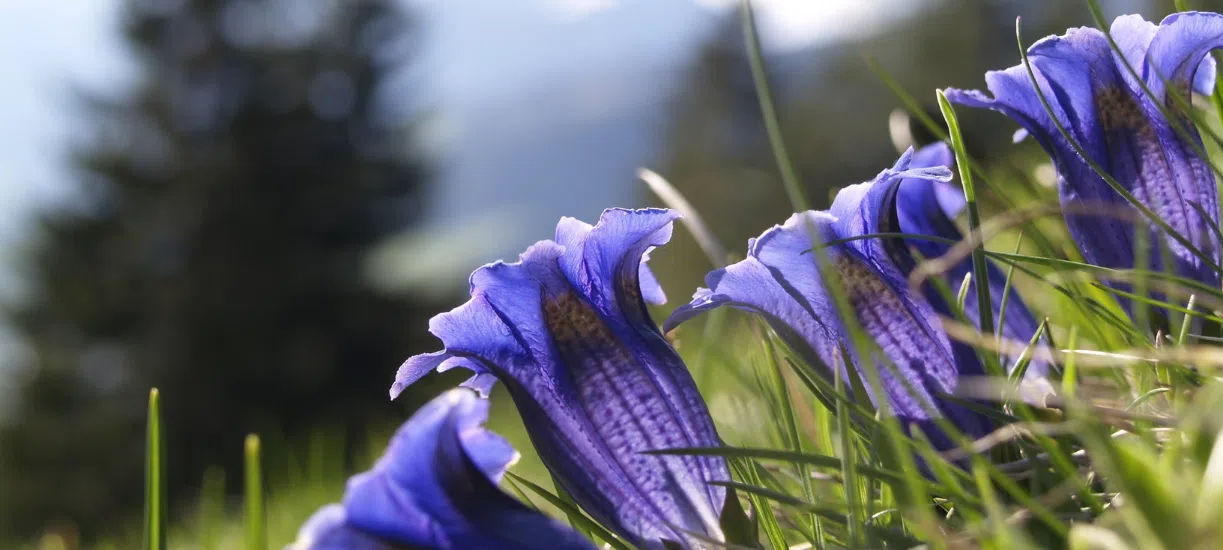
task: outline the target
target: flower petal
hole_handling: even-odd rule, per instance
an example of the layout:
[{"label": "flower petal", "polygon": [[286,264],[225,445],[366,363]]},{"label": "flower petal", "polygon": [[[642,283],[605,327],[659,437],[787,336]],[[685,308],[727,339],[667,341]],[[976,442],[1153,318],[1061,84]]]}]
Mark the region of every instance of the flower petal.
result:
[{"label": "flower petal", "polygon": [[371,470],[351,478],[343,502],[346,526],[380,539],[425,548],[456,549],[479,548],[532,549],[555,548],[591,550],[594,546],[552,519],[530,510],[495,487],[495,482],[519,455],[502,439],[481,426],[488,416],[488,403],[467,390],[455,389],[439,396],[419,410],[393,437],[384,455]]},{"label": "flower petal", "polygon": [[[1142,74],[1146,77],[1148,86],[1157,97],[1161,97],[1166,81],[1176,86],[1187,100],[1187,91],[1191,88],[1208,95],[1212,90],[1214,67],[1210,52],[1215,49],[1223,48],[1223,14],[1204,12],[1182,12],[1170,15],[1162,21],[1144,53],[1145,66]],[[1204,69],[1209,82],[1198,77]]]},{"label": "flower petal", "polygon": [[295,542],[285,550],[408,550],[404,546],[384,541],[354,528],[346,523],[346,515],[343,507],[338,504],[329,504],[316,511],[300,528]]}]

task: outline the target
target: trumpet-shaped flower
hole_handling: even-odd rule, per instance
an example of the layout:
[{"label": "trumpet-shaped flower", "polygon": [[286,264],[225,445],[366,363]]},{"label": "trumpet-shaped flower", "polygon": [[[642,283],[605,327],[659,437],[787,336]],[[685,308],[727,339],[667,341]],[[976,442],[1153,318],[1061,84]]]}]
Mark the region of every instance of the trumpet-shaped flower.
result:
[{"label": "trumpet-shaped flower", "polygon": [[[1218,288],[1219,245],[1213,237],[1219,214],[1216,183],[1208,163],[1199,153],[1203,144],[1192,122],[1181,112],[1170,90],[1188,102],[1191,89],[1206,94],[1213,86],[1216,70],[1209,51],[1223,46],[1223,14],[1189,12],[1170,15],[1157,26],[1135,15],[1116,18],[1110,31],[1120,53],[1112,50],[1106,34],[1094,28],[1070,29],[1065,35],[1047,37],[1030,46],[1027,58],[1049,108],[1045,108],[1025,65],[985,74],[991,97],[979,91],[946,90],[950,102],[999,111],[1014,120],[1049,153],[1057,170],[1059,193],[1070,233],[1088,263],[1115,268],[1136,267],[1134,222],[1140,212],[1106,182],[1074,148],[1076,143],[1084,155],[1192,245],[1191,249],[1149,224],[1150,265]],[[1161,250],[1165,245],[1171,256],[1171,265],[1165,264]],[[1092,209],[1123,214],[1108,216]]]},{"label": "trumpet-shaped flower", "polygon": [[[947,241],[961,241],[963,237],[953,220],[965,206],[963,191],[948,183],[921,178],[904,178],[894,185],[894,195],[883,204],[881,211],[886,217],[895,211],[895,220],[889,217],[878,220],[877,228],[882,231],[896,231],[909,235],[935,237],[942,240],[930,240],[917,237],[904,239],[903,244],[923,258],[932,259],[946,254],[952,247]],[[1014,341],[1028,343],[1039,325],[1014,289],[1007,289],[1004,275],[994,264],[987,264],[988,283],[992,302],[993,322],[997,334]],[[954,167],[954,155],[945,143],[934,143],[916,152],[908,168]],[[932,282],[923,284],[924,295],[936,312],[945,317],[955,317],[952,308]],[[943,279],[952,289],[974,271],[971,259],[965,258],[950,266]],[[907,278],[918,260],[896,244],[883,241],[883,246],[892,250],[891,256]],[[1047,373],[1047,363],[1034,359],[1029,365],[1024,378],[1032,383],[1032,391],[1044,390],[1042,381]],[[969,291],[965,296],[963,312],[969,323],[980,327],[980,311],[976,292]],[[976,361],[975,351],[962,343],[952,341],[959,362],[965,364]]]},{"label": "trumpet-shaped flower", "polygon": [[554,240],[538,242],[521,255],[519,263],[490,263],[471,275],[471,300],[452,311],[432,318],[429,330],[444,342],[444,351],[412,357],[399,369],[391,397],[429,371],[463,367],[476,373],[466,384],[486,393],[496,379],[503,382],[517,407],[537,451],[565,491],[596,520],[640,547],[661,548],[664,540],[686,547],[701,546],[701,538],[722,539],[719,518],[726,490],[706,482],[729,480],[726,460],[716,457],[645,455],[650,450],[719,445],[719,440],[708,412],[686,367],[647,313],[646,301],[658,303],[666,298],[643,262],[649,250],[668,242],[675,213],[658,209],[631,210],[609,209],[594,226],[567,217],[559,222]]},{"label": "trumpet-shaped flower", "polygon": [[495,484],[518,455],[506,441],[482,428],[488,413],[488,402],[466,389],[454,389],[434,399],[404,424],[393,437],[385,453],[372,469],[350,479],[342,504],[325,505],[303,525],[293,550],[405,550],[409,549],[464,550],[594,550],[594,545],[572,530],[500,491]]},{"label": "trumpet-shaped flower", "polygon": [[[876,368],[883,394],[865,388],[875,406],[887,408],[908,424],[916,424],[941,448],[953,443],[935,424],[935,418],[944,417],[969,436],[981,436],[993,427],[986,417],[944,398],[955,391],[961,377],[984,374],[982,366],[972,349],[949,340],[938,314],[950,315],[950,307],[932,288],[922,293],[911,292],[907,279],[916,264],[914,248],[924,256],[939,256],[949,246],[917,238],[876,237],[856,239],[876,233],[906,233],[956,239],[960,236],[950,217],[964,205],[948,184],[950,155],[943,145],[924,149],[917,160],[926,165],[914,167],[912,150],[871,181],[840,190],[830,210],[799,213],[749,242],[748,258],[707,275],[708,289],[699,289],[691,302],[678,308],[666,324],[667,330],[702,312],[726,305],[761,315],[790,346],[812,364],[834,369],[843,377],[849,374],[841,347],[852,340],[817,266],[817,255],[812,252],[813,236],[825,244],[826,269],[835,271],[856,321],[875,343],[882,356],[852,356],[853,366],[864,383],[869,379],[863,368]],[[1014,295],[1004,334],[1031,337],[1032,319]],[[1000,300],[1002,277],[993,270],[992,291]],[[966,261],[952,272],[961,275],[972,268]],[[1038,376],[1040,366],[1028,372]]]}]

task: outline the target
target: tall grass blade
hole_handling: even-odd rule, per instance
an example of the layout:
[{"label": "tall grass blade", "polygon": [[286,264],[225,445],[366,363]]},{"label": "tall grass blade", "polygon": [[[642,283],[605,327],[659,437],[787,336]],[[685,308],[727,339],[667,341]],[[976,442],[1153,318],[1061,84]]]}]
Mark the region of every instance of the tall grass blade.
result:
[{"label": "tall grass blade", "polygon": [[776,160],[786,192],[793,207],[799,212],[810,210],[810,205],[803,191],[796,171],[785,146],[770,86],[764,64],[762,52],[750,0],[740,0],[742,24],[752,76],[771,148]]},{"label": "tall grass blade", "polygon": [[146,550],[166,550],[166,535],[167,497],[165,461],[164,430],[161,418],[160,394],[158,388],[152,388],[149,394],[146,434],[144,531],[143,546]]},{"label": "tall grass blade", "polygon": [[[861,535],[859,526],[863,525],[862,507],[859,501],[859,483],[853,443],[853,432],[850,427],[850,415],[844,401],[837,401],[836,416],[838,423],[838,434],[841,445],[841,464],[842,480],[849,519],[847,527],[847,542],[850,547],[856,547],[861,545]],[[844,378],[841,374],[841,369],[836,367],[834,377],[834,386],[836,393],[842,395],[846,395]],[[849,354],[842,349],[842,354],[847,365],[852,364]]]},{"label": "tall grass blade", "polygon": [[572,498],[563,488],[557,479],[553,476],[553,483],[556,496],[568,505],[565,510],[566,516],[571,526],[580,533],[588,538],[592,538],[594,536],[592,532],[584,527],[588,521],[582,521],[586,519],[577,504]]},{"label": "tall grass blade", "polygon": [[[967,153],[956,114],[942,91],[938,90],[937,95],[938,103],[948,127],[965,197],[969,233],[978,233],[981,224],[970,159]],[[976,281],[975,288],[978,302],[980,331],[986,334],[994,334],[994,320],[987,265],[984,250],[984,243],[980,242],[972,251],[973,277]]]},{"label": "tall grass blade", "polygon": [[246,438],[244,448],[244,500],[245,546],[246,550],[267,550],[268,545],[267,532],[267,518],[265,508],[265,500],[261,456],[261,445],[259,436],[255,434],[249,434]]},{"label": "tall grass blade", "polygon": [[[763,530],[772,550],[789,550],[781,527],[769,501],[761,495],[748,492],[748,496],[756,515],[759,527]],[[743,480],[746,485],[757,486],[762,485],[757,463],[749,459],[733,459],[728,461],[739,479]]]},{"label": "tall grass blade", "polygon": [[[1009,303],[1009,298],[1013,284],[1015,269],[1015,265],[1008,265],[1000,303],[998,318],[998,324],[1000,328],[1006,328],[1006,316]],[[1024,234],[1021,229],[1017,237],[1013,253],[1017,255],[1021,252],[1021,247]],[[999,329],[997,337],[1001,341],[1003,331]],[[1002,359],[1000,355],[999,359],[1000,363]]]},{"label": "tall grass blade", "polygon": [[[784,370],[777,358],[775,349],[771,337],[767,335],[762,338],[766,360],[774,374],[775,390],[778,395],[783,424],[784,438],[791,449],[797,452],[803,452],[802,437],[800,433],[792,399]],[[804,463],[793,463],[800,478],[805,498],[814,502],[814,493],[809,469]],[[819,549],[824,547],[821,534],[822,530],[818,516],[811,514],[808,519],[811,526],[810,531],[805,533],[811,543]]]}]

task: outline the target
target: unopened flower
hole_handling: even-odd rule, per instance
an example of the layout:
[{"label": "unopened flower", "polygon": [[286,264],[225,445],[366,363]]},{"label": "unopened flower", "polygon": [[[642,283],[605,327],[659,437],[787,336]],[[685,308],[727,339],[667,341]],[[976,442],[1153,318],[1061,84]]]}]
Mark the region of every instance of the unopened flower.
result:
[{"label": "unopened flower", "polygon": [[702,547],[701,538],[723,539],[719,521],[726,490],[707,482],[730,480],[724,458],[645,454],[652,450],[719,445],[713,422],[688,370],[649,315],[645,302],[662,302],[663,292],[643,263],[648,251],[669,241],[675,212],[658,209],[631,210],[609,209],[594,226],[569,218],[561,219],[554,240],[541,241],[530,247],[515,264],[495,263],[476,270],[471,277],[471,299],[454,310],[431,319],[430,331],[444,342],[444,351],[412,357],[399,369],[391,397],[430,371],[462,367],[477,373],[467,384],[487,393],[495,379],[503,382],[519,411],[536,450],[565,491],[597,521],[642,548],[662,548],[664,539],[682,547]]},{"label": "unopened flower", "polygon": [[[876,369],[883,394],[866,387],[870,400],[910,424],[918,424],[938,447],[948,448],[954,443],[935,424],[935,418],[945,418],[968,436],[981,436],[993,429],[989,418],[945,398],[954,393],[961,377],[985,374],[975,351],[948,338],[939,315],[951,316],[950,305],[928,285],[925,292],[912,292],[907,279],[916,264],[915,250],[925,257],[940,256],[949,246],[918,238],[864,237],[880,233],[903,233],[957,239],[961,237],[950,218],[964,203],[946,183],[951,177],[949,152],[940,144],[923,150],[915,164],[911,148],[896,164],[871,181],[840,190],[830,210],[801,212],[749,242],[747,259],[707,275],[708,288],[699,289],[690,304],[679,307],[665,325],[668,329],[696,315],[726,305],[760,315],[792,348],[812,365],[829,369],[822,375],[848,377],[851,367],[864,384],[870,379],[864,369]],[[830,243],[822,249],[827,261],[823,268],[836,272],[855,320],[876,345],[880,355],[865,357],[851,345],[852,336],[837,311],[836,303],[817,266],[818,255],[811,251],[815,242]],[[1015,295],[1004,334],[1031,338],[1031,317]],[[992,268],[990,284],[996,302],[1002,297],[1002,275]],[[967,260],[952,269],[953,277],[972,270]],[[970,320],[976,322],[975,295],[965,308]],[[844,352],[855,354],[847,366]]]},{"label": "unopened flower", "polygon": [[530,508],[497,488],[496,483],[518,455],[507,442],[481,427],[488,415],[488,402],[467,389],[454,389],[434,399],[404,424],[393,437],[384,455],[371,470],[351,478],[341,504],[325,505],[302,527],[292,550],[595,550],[595,546],[570,528]]},{"label": "unopened flower", "polygon": [[[1070,234],[1089,264],[1126,269],[1136,267],[1134,221],[1141,213],[1099,175],[1074,146],[1189,243],[1191,249],[1148,221],[1143,230],[1150,231],[1149,267],[1156,270],[1165,269],[1216,288],[1221,284],[1217,267],[1221,255],[1212,228],[1219,226],[1218,191],[1197,130],[1174,99],[1171,90],[1188,102],[1191,90],[1209,94],[1215,79],[1215,65],[1209,51],[1223,46],[1223,14],[1188,12],[1170,15],[1157,26],[1134,14],[1117,18],[1109,30],[1122,56],[1111,48],[1106,34],[1094,28],[1069,29],[1065,35],[1044,38],[1027,49],[1030,66],[1049,109],[1043,104],[1027,68],[1021,65],[985,74],[990,96],[978,91],[946,90],[948,100],[962,105],[992,109],[1011,117],[1049,153],[1056,167],[1059,192]],[[1170,251],[1170,264],[1164,260],[1163,249]],[[1103,215],[1092,208],[1123,215]]]}]

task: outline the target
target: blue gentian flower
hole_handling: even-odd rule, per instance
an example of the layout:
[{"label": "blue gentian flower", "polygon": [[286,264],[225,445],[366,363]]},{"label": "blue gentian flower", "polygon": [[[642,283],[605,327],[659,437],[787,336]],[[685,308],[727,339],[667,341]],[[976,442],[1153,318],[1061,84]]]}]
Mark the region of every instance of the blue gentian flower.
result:
[{"label": "blue gentian flower", "polygon": [[[691,302],[677,309],[664,326],[667,330],[702,312],[726,305],[758,314],[797,352],[812,364],[848,375],[841,346],[852,338],[836,312],[836,306],[817,270],[811,231],[826,243],[877,233],[911,233],[958,239],[960,234],[949,217],[964,205],[948,185],[950,154],[943,145],[924,149],[918,160],[927,166],[912,165],[913,150],[906,151],[893,168],[883,171],[874,180],[840,190],[830,210],[799,213],[749,242],[748,258],[707,275],[708,289],[699,289]],[[868,238],[831,244],[825,248],[829,268],[838,273],[854,315],[885,357],[865,359],[879,374],[884,395],[867,395],[876,407],[888,409],[908,424],[917,424],[936,446],[947,449],[953,442],[934,425],[936,417],[945,417],[967,436],[982,436],[993,428],[987,417],[946,399],[964,376],[983,375],[983,367],[973,350],[948,338],[938,314],[949,315],[952,311],[932,288],[924,293],[911,292],[907,279],[917,262],[911,248],[931,257],[941,255],[948,245],[918,239]],[[1005,334],[1031,338],[1032,318],[1014,295]],[[991,286],[1000,299],[1002,276],[994,270]],[[952,275],[962,276],[972,266],[958,265]],[[863,369],[864,357],[853,357],[854,369]],[[1034,377],[1040,375],[1041,366],[1028,372]],[[865,383],[869,378],[860,371],[857,376]]]},{"label": "blue gentian flower", "polygon": [[[1135,15],[1116,18],[1109,32],[1142,82],[1134,77],[1101,31],[1093,28],[1070,29],[1065,35],[1047,37],[1030,46],[1027,57],[1053,114],[1087,156],[1211,261],[1205,262],[1187,247],[1164,235],[1152,233],[1150,260],[1153,269],[1166,269],[1217,288],[1221,280],[1215,268],[1221,257],[1210,226],[1218,226],[1218,200],[1215,180],[1207,161],[1198,154],[1203,144],[1193,124],[1179,110],[1167,89],[1171,88],[1188,101],[1191,89],[1208,95],[1214,83],[1215,67],[1209,51],[1223,46],[1223,16],[1215,13],[1186,12],[1170,15],[1157,26]],[[979,91],[947,90],[948,100],[959,104],[996,110],[1013,119],[1049,153],[1057,170],[1062,206],[1093,205],[1139,217],[1139,213],[1078,155],[1043,106],[1025,66],[1021,65],[985,74],[991,97]],[[1065,215],[1070,232],[1088,263],[1115,268],[1135,268],[1134,221],[1067,210]],[[1172,265],[1166,265],[1160,251],[1164,245],[1171,253]],[[1179,120],[1169,121],[1160,110],[1161,106]],[[1145,94],[1142,83],[1152,92]]]},{"label": "blue gentian flower", "polygon": [[530,247],[516,263],[491,263],[471,275],[471,299],[454,310],[432,318],[429,330],[444,343],[444,351],[412,357],[399,369],[391,397],[430,371],[462,367],[477,373],[466,384],[487,393],[495,379],[503,382],[517,407],[537,451],[565,491],[596,520],[637,546],[660,549],[665,539],[683,547],[700,546],[700,537],[722,540],[719,521],[726,490],[706,482],[730,480],[726,461],[717,457],[644,455],[647,450],[716,446],[720,443],[707,409],[685,365],[649,316],[646,302],[661,303],[666,297],[644,263],[648,251],[669,241],[675,212],[658,209],[631,210],[609,209],[594,226],[567,217],[559,221],[554,240],[541,241]]},{"label": "blue gentian flower", "polygon": [[292,550],[595,550],[594,544],[560,523],[532,509],[496,488],[497,481],[518,456],[507,442],[481,427],[488,414],[488,402],[466,389],[451,389],[423,407],[397,431],[383,456],[371,470],[350,479],[342,503],[322,507],[303,526]]},{"label": "blue gentian flower", "polygon": [[[903,178],[893,186],[881,210],[885,218],[878,220],[879,231],[930,236],[957,242],[964,238],[953,220],[965,207],[964,191],[949,183],[922,178]],[[991,262],[987,267],[995,332],[1009,340],[1027,343],[1036,332],[1038,323],[1014,289],[1006,289],[1006,276]],[[952,245],[942,242],[917,238],[903,240],[906,250],[893,242],[883,241],[883,246],[890,251],[892,259],[908,278],[918,260],[910,251],[916,251],[921,258],[932,259],[946,254]],[[944,143],[935,143],[922,148],[913,155],[908,169],[939,167],[953,168],[955,159],[952,150]],[[1051,390],[1043,381],[1047,373],[1047,363],[1038,359],[1032,359],[1025,376],[1032,394]],[[928,282],[923,286],[924,296],[937,313],[945,317],[954,317],[952,306],[945,301],[934,284]],[[943,279],[954,292],[973,268],[971,258],[966,258],[950,267]],[[963,313],[969,323],[980,327],[980,312],[976,292],[970,288],[964,300]],[[959,363],[964,364],[976,361],[976,351],[963,343],[951,342]],[[1006,295],[1006,309],[1001,308]],[[895,219],[887,213],[895,211]]]}]

